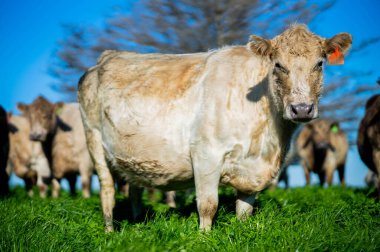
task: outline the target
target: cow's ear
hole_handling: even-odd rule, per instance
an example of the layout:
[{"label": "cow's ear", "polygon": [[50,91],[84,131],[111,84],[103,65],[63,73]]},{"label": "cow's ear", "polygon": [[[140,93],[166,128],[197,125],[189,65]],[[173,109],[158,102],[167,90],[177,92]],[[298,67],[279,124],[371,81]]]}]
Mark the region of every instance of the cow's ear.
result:
[{"label": "cow's ear", "polygon": [[340,33],[329,39],[326,39],[324,43],[324,49],[326,56],[327,59],[330,64],[343,64],[343,58],[344,56],[348,51],[351,47],[352,43],[352,36],[348,33]]},{"label": "cow's ear", "polygon": [[17,108],[20,112],[25,113],[27,113],[29,109],[28,105],[27,105],[23,103],[17,103]]},{"label": "cow's ear", "polygon": [[255,35],[251,35],[249,39],[249,41],[247,45],[248,49],[252,51],[254,53],[259,56],[267,57],[268,56],[270,57],[272,54],[272,46],[271,41]]}]

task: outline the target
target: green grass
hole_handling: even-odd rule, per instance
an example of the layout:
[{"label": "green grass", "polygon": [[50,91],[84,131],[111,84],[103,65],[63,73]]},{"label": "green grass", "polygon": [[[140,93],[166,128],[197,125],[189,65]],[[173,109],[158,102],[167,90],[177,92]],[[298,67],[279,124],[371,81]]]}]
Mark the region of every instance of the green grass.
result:
[{"label": "green grass", "polygon": [[117,231],[111,234],[104,233],[99,200],[97,195],[87,200],[78,197],[72,198],[66,195],[59,199],[50,199],[28,198],[23,190],[19,188],[14,189],[10,198],[0,200],[0,251],[95,251],[99,250],[110,251],[309,251],[380,251],[380,204],[368,196],[366,190],[333,188],[325,189],[313,187],[309,188],[298,188],[287,191],[278,188],[275,192],[266,191],[259,196],[254,216],[242,223],[235,218],[233,190],[221,189],[220,206],[212,231],[208,233],[198,232],[198,219],[193,199],[194,195],[186,199],[183,192],[179,197],[179,208],[170,211],[163,203],[145,201],[147,210],[146,221],[139,223],[132,223],[129,219],[128,201],[118,197],[115,216]]}]

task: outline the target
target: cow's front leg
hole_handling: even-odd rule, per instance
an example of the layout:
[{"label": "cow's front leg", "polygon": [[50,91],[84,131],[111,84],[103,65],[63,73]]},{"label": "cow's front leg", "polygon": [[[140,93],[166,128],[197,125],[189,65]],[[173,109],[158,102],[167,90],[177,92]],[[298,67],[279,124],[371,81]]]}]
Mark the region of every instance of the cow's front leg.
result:
[{"label": "cow's front leg", "polygon": [[218,189],[220,177],[220,173],[217,168],[218,162],[203,152],[202,154],[198,155],[193,155],[194,178],[196,194],[197,206],[200,222],[200,230],[204,231],[208,231],[211,229],[212,223],[213,218],[217,210],[218,204]]},{"label": "cow's front leg", "polygon": [[83,169],[80,169],[81,180],[82,186],[82,194],[84,198],[89,198],[91,194],[91,173],[88,171],[82,168]]},{"label": "cow's front leg", "polygon": [[60,195],[61,186],[60,184],[61,178],[56,178],[55,176],[52,180],[52,197],[54,198],[58,198]]},{"label": "cow's front leg", "polygon": [[380,200],[380,151],[378,150],[374,150],[372,154],[373,155],[373,159],[377,173],[377,185],[376,185],[378,193],[378,197]]},{"label": "cow's front leg", "polygon": [[250,216],[252,215],[253,211],[253,205],[255,201],[256,197],[256,194],[253,194],[249,195],[238,191],[236,205],[236,214],[237,218],[241,220],[245,220]]},{"label": "cow's front leg", "polygon": [[94,163],[96,169],[100,184],[100,195],[102,208],[106,231],[111,233],[113,230],[113,210],[115,203],[115,192],[114,181],[110,171],[107,166],[105,158],[104,151],[102,145],[102,140],[100,132],[96,130],[92,129],[87,129],[86,134],[89,151]]}]

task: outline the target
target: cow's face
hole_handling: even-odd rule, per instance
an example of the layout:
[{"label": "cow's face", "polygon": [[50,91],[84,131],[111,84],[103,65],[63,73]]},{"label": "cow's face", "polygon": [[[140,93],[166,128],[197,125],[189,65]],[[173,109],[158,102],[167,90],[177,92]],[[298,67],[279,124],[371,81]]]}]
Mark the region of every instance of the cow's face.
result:
[{"label": "cow's face", "polygon": [[32,104],[28,105],[21,103],[17,104],[18,109],[28,118],[31,128],[30,139],[34,141],[45,141],[48,134],[54,130],[56,126],[56,111],[60,109],[63,105],[63,103],[59,103],[55,104],[51,103],[43,97],[39,96]]},{"label": "cow's face", "polygon": [[320,95],[322,90],[323,74],[323,65],[328,56],[337,51],[343,56],[348,50],[352,43],[351,35],[345,33],[341,33],[330,39],[324,39],[308,31],[306,27],[301,25],[297,25],[290,28],[280,35],[271,40],[267,40],[256,36],[251,36],[248,46],[255,54],[264,57],[270,61],[270,69],[268,75],[270,91],[275,105],[277,109],[284,119],[296,122],[306,122],[318,117],[318,107]]},{"label": "cow's face", "polygon": [[334,150],[331,139],[332,134],[336,134],[340,131],[338,122],[334,122],[327,120],[317,120],[304,126],[307,127],[307,130],[310,130],[310,139],[308,139],[309,142],[313,144],[314,148],[317,150],[325,150],[329,149]]}]

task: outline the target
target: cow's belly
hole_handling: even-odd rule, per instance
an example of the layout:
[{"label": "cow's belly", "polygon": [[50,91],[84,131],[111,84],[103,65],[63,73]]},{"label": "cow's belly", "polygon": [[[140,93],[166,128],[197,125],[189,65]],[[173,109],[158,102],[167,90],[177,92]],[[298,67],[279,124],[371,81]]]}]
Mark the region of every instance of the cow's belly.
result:
[{"label": "cow's belly", "polygon": [[119,157],[115,157],[115,163],[111,166],[112,172],[113,172],[126,179],[130,183],[144,186],[160,188],[161,189],[170,190],[185,189],[193,186],[193,174],[191,166],[183,166],[176,164],[171,164],[158,160],[147,160],[142,161],[133,157],[129,157],[123,158]]},{"label": "cow's belly", "polygon": [[145,155],[143,158],[139,155],[129,155],[127,153],[120,155],[106,155],[109,162],[111,171],[121,177],[127,179],[128,182],[139,185],[153,187],[170,190],[175,189],[182,189],[190,187],[193,185],[193,171],[190,162],[184,158],[173,155],[172,160],[163,159],[159,159],[154,156]]},{"label": "cow's belly", "polygon": [[[190,158],[188,148],[185,144],[178,144],[178,142],[185,142],[180,139],[175,140],[169,137],[165,137],[165,134],[159,135],[155,133],[160,131],[143,128],[137,130],[132,134],[127,134],[123,133],[119,134],[114,131],[105,135],[102,139],[106,139],[103,144],[106,154],[106,158],[109,164],[111,171],[119,177],[126,178],[130,183],[170,190],[175,189],[189,188],[193,186],[193,172]],[[173,135],[175,133],[175,129],[173,129]]]}]

